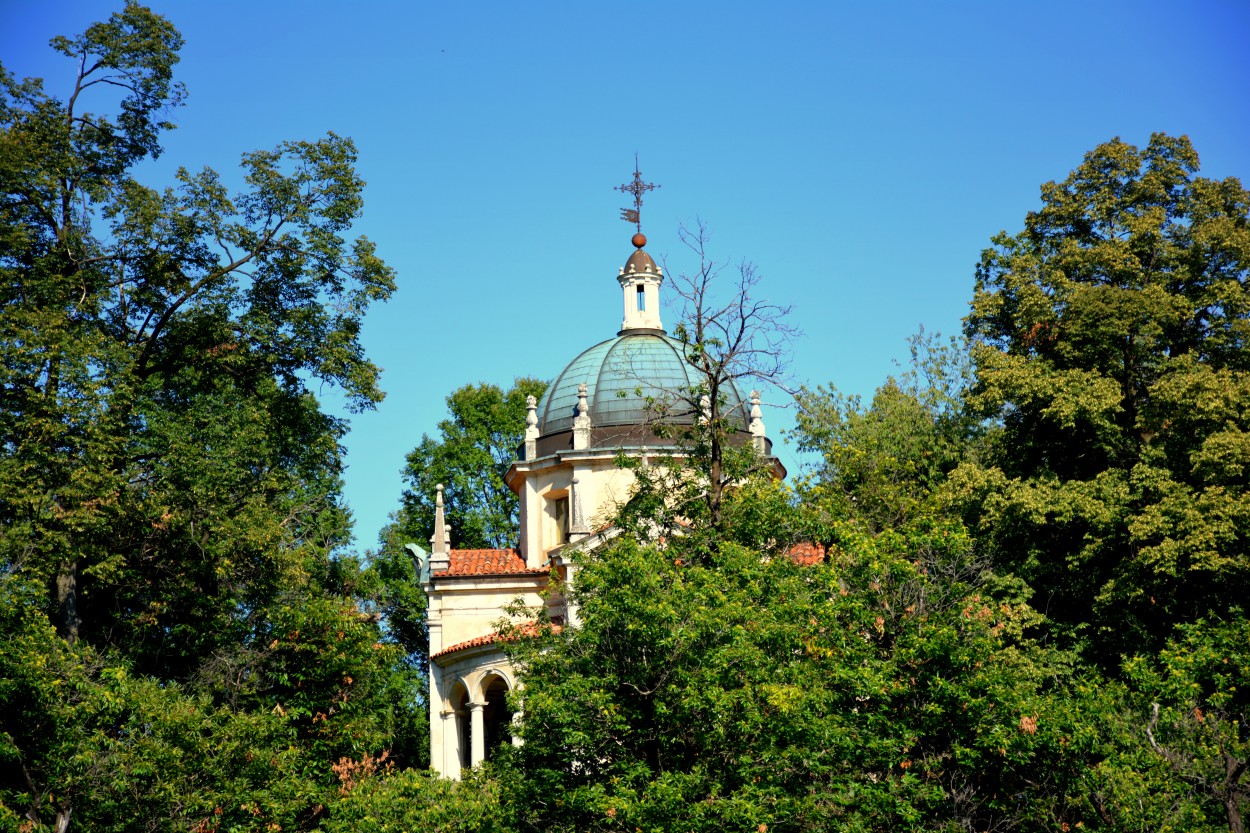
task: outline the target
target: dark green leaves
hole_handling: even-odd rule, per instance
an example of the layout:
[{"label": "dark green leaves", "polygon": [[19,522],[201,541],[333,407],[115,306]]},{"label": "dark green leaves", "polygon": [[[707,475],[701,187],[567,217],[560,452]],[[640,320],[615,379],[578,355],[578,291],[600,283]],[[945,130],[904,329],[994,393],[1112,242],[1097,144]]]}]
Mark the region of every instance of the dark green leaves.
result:
[{"label": "dark green leaves", "polygon": [[986,468],[967,466],[956,475],[996,562],[1023,575],[1051,600],[1049,610],[1063,624],[1093,623],[1107,662],[1142,638],[1156,646],[1174,623],[1195,620],[1221,601],[1250,593],[1250,518],[1244,510],[1243,435],[1249,428],[1244,409],[1250,326],[1250,197],[1234,179],[1217,182],[1197,177],[1198,158],[1187,139],[1156,134],[1144,150],[1116,140],[1094,149],[1065,181],[1042,186],[1043,208],[1029,214],[1019,235],[999,235],[982,256],[967,334],[976,340],[977,383],[969,402],[983,415],[1003,422]]},{"label": "dark green leaves", "polygon": [[[1040,619],[1023,601],[1020,583],[987,579],[976,569],[968,540],[956,524],[934,525],[906,533],[848,536],[825,564],[805,566],[725,542],[714,564],[691,563],[683,540],[661,548],[640,546],[627,538],[579,559],[574,595],[581,603],[581,626],[516,644],[516,657],[526,664],[524,744],[515,750],[516,771],[504,776],[505,799],[521,830],[722,829],[814,830],[985,829],[996,824],[1046,830],[1044,819],[1093,821],[1080,799],[1080,779],[1093,743],[1086,713],[1070,713],[1065,688],[1054,685],[1070,659],[1033,643],[1022,634]],[[728,503],[758,500],[757,495],[732,492]],[[735,517],[748,514],[742,507],[726,506]]]},{"label": "dark green leaves", "polygon": [[503,479],[516,455],[525,428],[526,396],[542,397],[547,383],[531,378],[517,378],[507,392],[492,384],[466,385],[446,397],[450,418],[439,423],[439,438],[426,435],[408,456],[405,475],[408,485],[403,497],[404,504],[394,525],[405,541],[426,547],[433,530],[435,487],[441,483],[446,489],[447,518],[456,548],[486,548],[515,546],[519,520],[516,498]]},{"label": "dark green leaves", "polygon": [[170,22],[131,2],[78,37],[52,40],[78,72],[63,98],[47,94],[42,84],[0,76],[0,592],[4,617],[0,691],[0,817],[6,827],[21,816],[40,829],[297,829],[314,827],[336,792],[335,761],[377,754],[394,741],[408,763],[421,761],[419,689],[395,644],[384,637],[374,605],[375,581],[339,552],[349,536],[349,515],[339,499],[343,421],[324,414],[312,390],[316,383],[337,387],[355,409],[379,402],[378,374],[359,341],[362,315],[394,290],[393,275],[368,240],[348,236],[363,206],[354,145],[337,135],[245,155],[245,188],[230,195],[215,172],[180,169],[170,187],[152,187],[131,176],[136,163],[159,154],[166,115],[184,96],[171,74],[182,40]]}]

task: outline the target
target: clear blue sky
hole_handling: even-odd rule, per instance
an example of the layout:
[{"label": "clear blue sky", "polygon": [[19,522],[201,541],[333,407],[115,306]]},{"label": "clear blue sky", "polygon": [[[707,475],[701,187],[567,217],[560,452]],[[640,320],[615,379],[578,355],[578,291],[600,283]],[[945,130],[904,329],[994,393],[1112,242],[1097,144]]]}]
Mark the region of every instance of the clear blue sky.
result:
[{"label": "clear blue sky", "polygon": [[[364,339],[389,395],[375,412],[351,417],[346,494],[357,519],[358,544],[367,548],[398,503],[404,454],[444,416],[446,394],[469,381],[507,384],[517,375],[553,376],[580,350],[617,332],[621,309],[615,275],[630,251],[631,228],[617,218],[626,200],[612,188],[630,178],[636,150],[646,179],[662,184],[644,208],[649,252],[682,266],[675,229],[700,217],[713,229],[715,255],[756,263],[768,298],[796,306],[795,380],[867,395],[892,371],[916,328],[957,332],[971,294],[974,263],[994,232],[1019,229],[1043,182],[1064,177],[1090,148],[1113,137],[1144,145],[1153,130],[1191,136],[1208,177],[1250,176],[1250,2],[827,3],[508,3],[154,2],[152,6],[173,20],[188,41],[177,74],[190,90],[160,163],[144,171],[149,184],[161,185],[176,165],[233,171],[242,152],[334,131],[355,138],[368,190],[359,226],[399,274],[399,293],[369,314]],[[0,0],[0,60],[17,76],[45,76],[52,91],[64,91],[73,68],[45,47],[49,36],[77,33],[118,6],[96,0]],[[775,439],[792,418],[774,411],[765,417]]]}]

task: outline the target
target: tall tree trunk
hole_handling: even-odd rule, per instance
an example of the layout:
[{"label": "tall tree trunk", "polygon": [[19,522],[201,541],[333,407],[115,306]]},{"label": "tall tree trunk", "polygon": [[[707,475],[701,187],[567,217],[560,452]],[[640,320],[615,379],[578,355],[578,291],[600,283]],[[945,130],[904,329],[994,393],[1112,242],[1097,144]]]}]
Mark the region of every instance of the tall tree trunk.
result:
[{"label": "tall tree trunk", "polygon": [[72,808],[68,806],[64,806],[57,811],[54,828],[55,833],[65,833],[68,829],[72,812]]},{"label": "tall tree trunk", "polygon": [[1228,819],[1229,828],[1231,833],[1245,833],[1244,821],[1241,811],[1241,803],[1247,796],[1247,790],[1239,784],[1247,769],[1247,765],[1226,750],[1224,753],[1226,769],[1225,787],[1223,791],[1223,799]]},{"label": "tall tree trunk", "polygon": [[78,583],[78,561],[74,559],[63,562],[61,570],[56,579],[56,588],[58,608],[57,628],[59,635],[72,645],[76,642],[79,634],[80,620],[77,603]]}]

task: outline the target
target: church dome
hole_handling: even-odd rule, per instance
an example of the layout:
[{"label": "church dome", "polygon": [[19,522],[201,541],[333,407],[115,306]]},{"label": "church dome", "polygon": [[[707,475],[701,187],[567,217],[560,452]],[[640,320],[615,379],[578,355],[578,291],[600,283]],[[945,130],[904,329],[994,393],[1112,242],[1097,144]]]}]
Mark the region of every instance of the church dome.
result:
[{"label": "church dome", "polygon": [[[537,411],[539,434],[545,436],[572,430],[578,399],[579,384],[586,384],[590,419],[595,428],[640,426],[655,422],[667,406],[675,411],[662,414],[664,422],[690,424],[694,413],[687,402],[678,401],[679,397],[689,398],[689,391],[699,383],[697,372],[685,361],[682,344],[669,336],[655,332],[625,331],[582,352],[556,377],[539,402]],[[745,421],[741,394],[731,385],[724,395],[721,412]]]}]

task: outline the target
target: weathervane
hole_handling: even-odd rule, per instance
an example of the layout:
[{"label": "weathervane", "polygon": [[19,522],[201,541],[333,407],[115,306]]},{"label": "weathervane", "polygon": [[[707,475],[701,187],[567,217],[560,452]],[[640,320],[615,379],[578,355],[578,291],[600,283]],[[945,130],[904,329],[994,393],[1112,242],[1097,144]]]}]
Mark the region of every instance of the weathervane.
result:
[{"label": "weathervane", "polygon": [[637,232],[641,234],[640,214],[643,202],[643,194],[661,186],[654,184],[643,182],[638,166],[638,155],[636,152],[634,177],[632,182],[619,186],[613,189],[634,195],[634,209],[627,208],[621,209],[621,218],[636,225]]}]

